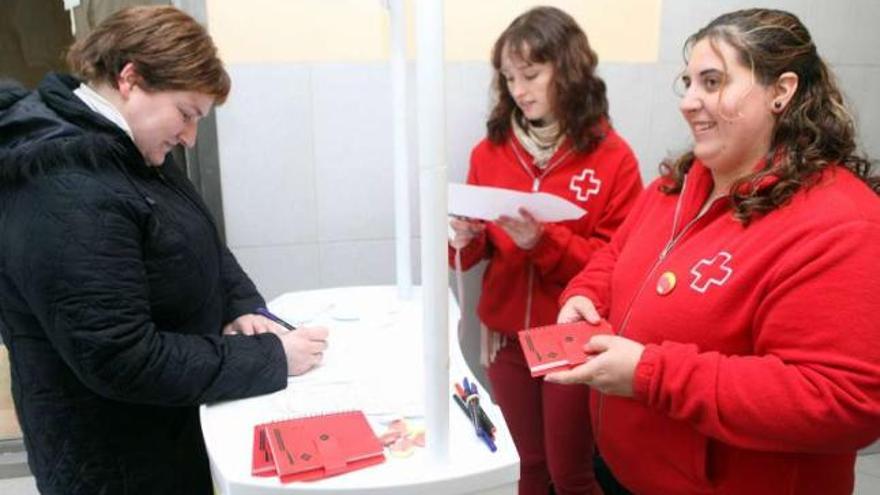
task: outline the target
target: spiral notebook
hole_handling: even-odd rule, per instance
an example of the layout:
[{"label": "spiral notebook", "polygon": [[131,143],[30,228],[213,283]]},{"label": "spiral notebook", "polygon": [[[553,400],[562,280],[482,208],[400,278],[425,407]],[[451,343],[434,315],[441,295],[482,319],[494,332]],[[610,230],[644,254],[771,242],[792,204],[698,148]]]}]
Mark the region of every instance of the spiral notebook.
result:
[{"label": "spiral notebook", "polygon": [[337,475],[383,462],[385,458],[382,444],[373,431],[362,411],[346,411],[259,424],[254,427],[254,438],[252,464],[252,474],[256,476],[277,476],[285,483],[293,481],[310,481]]},{"label": "spiral notebook", "polygon": [[585,344],[595,335],[602,334],[613,334],[610,324],[603,319],[599,324],[593,325],[584,321],[572,323],[550,325],[526,329],[518,332],[518,338],[532,377],[542,376],[555,371],[565,370],[586,362],[589,358],[589,354],[583,349]]}]

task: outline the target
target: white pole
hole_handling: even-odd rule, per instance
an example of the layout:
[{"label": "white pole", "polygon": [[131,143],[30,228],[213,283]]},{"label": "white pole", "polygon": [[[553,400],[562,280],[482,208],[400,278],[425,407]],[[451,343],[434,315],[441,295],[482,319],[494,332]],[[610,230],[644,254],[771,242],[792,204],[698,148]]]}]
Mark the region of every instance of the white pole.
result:
[{"label": "white pole", "polygon": [[420,191],[421,264],[423,308],[423,338],[425,370],[425,400],[428,452],[435,462],[446,464],[449,459],[449,400],[450,394],[449,369],[447,237],[447,177],[445,151],[445,115],[443,21],[443,0],[424,0],[417,3],[416,14],[417,56],[417,106],[418,152]]},{"label": "white pole", "polygon": [[394,188],[396,274],[398,297],[403,300],[410,300],[412,292],[410,212],[409,197],[409,160],[407,144],[407,97],[406,44],[404,0],[389,0],[391,36],[391,79],[392,101]]}]

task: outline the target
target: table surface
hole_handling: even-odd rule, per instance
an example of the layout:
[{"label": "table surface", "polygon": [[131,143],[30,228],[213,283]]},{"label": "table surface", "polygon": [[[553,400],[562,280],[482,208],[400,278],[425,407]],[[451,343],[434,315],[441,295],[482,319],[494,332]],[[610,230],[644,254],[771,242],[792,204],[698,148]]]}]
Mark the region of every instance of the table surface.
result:
[{"label": "table surface", "polygon": [[386,452],[386,463],[318,481],[282,484],[277,477],[265,478],[250,476],[253,426],[266,421],[343,410],[359,409],[364,411],[378,436],[392,419],[403,417],[414,426],[424,426],[424,378],[422,348],[422,316],[420,290],[415,288],[411,300],[400,300],[393,286],[336,288],[287,293],[269,303],[270,310],[293,324],[311,326],[322,325],[330,328],[329,346],[322,365],[306,374],[290,378],[286,390],[258,397],[201,406],[201,421],[215,483],[220,492],[231,495],[286,493],[317,494],[406,494],[516,493],[519,460],[501,413],[483,389],[481,395],[484,409],[496,426],[497,452],[493,453],[478,439],[469,420],[451,399],[452,384],[473,376],[461,355],[457,333],[460,312],[451,296],[449,310],[450,333],[449,422],[449,457],[444,460],[435,459],[425,448],[417,448],[409,457],[397,457]]}]

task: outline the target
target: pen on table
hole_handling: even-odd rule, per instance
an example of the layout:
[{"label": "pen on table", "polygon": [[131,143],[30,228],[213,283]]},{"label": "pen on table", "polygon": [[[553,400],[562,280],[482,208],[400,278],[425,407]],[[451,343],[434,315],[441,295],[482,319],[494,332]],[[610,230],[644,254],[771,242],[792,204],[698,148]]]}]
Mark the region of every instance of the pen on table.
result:
[{"label": "pen on table", "polygon": [[496,452],[497,448],[491,436],[483,429],[479,429],[477,432],[478,435],[485,444],[487,445],[491,452]]},{"label": "pen on table", "polygon": [[479,429],[479,424],[477,419],[478,413],[477,413],[474,401],[475,397],[472,397],[472,393],[470,387],[470,385],[466,377],[464,377],[462,382],[464,391],[464,396],[462,397],[465,403],[472,423],[477,433]]},{"label": "pen on table", "polygon": [[466,403],[469,413],[475,432],[479,433],[480,427],[478,419],[477,420],[478,415],[476,409],[476,405],[471,396],[469,396]]},{"label": "pen on table", "polygon": [[[494,424],[489,418],[479,403],[477,405],[477,410],[478,418],[484,429],[489,433],[493,435],[497,429]],[[476,392],[476,384],[473,382],[468,382],[469,387],[467,391],[463,388],[461,384],[457,383],[454,384],[455,389],[459,396],[463,401],[467,400],[468,395],[471,393],[471,387]],[[465,381],[467,381],[465,377]]]},{"label": "pen on table", "polygon": [[271,313],[268,309],[264,307],[256,308],[256,313],[278,324],[291,331],[296,330],[296,326],[292,325],[281,318]]},{"label": "pen on table", "polygon": [[476,382],[471,382],[471,387],[474,393],[477,397],[476,407],[478,416],[478,418],[486,431],[490,433],[494,434],[496,429],[494,425],[488,417],[481,405],[479,401],[479,394],[477,388]]},{"label": "pen on table", "polygon": [[[487,445],[491,452],[495,452],[497,449],[492,434],[487,431],[482,425],[477,425],[475,428],[476,435]],[[456,394],[452,394],[453,399],[462,411],[462,412],[470,417],[470,414],[464,401]]]},{"label": "pen on table", "polygon": [[479,422],[478,418],[479,398],[476,392],[475,384],[473,382],[469,382],[466,377],[463,380],[464,387],[466,394],[466,402],[474,417],[475,426],[477,426]]},{"label": "pen on table", "polygon": [[[485,418],[485,412],[482,416],[478,415],[477,419],[481,428],[494,438],[495,430],[494,426],[491,422],[487,422],[487,418]],[[459,394],[452,394],[453,399],[465,415],[470,419],[470,413],[468,408],[464,400]]]},{"label": "pen on table", "polygon": [[469,416],[469,412],[465,403],[461,398],[460,396],[456,394],[452,394],[453,399],[454,401],[459,407],[462,411],[464,413]]},{"label": "pen on table", "polygon": [[494,435],[496,428],[488,416],[482,408],[483,407],[479,407],[478,412],[479,420],[486,430]]},{"label": "pen on table", "polygon": [[480,411],[479,398],[476,383],[470,382],[464,376],[463,384],[467,397],[467,405],[472,417],[476,434],[487,446],[491,452],[495,452],[497,448],[490,433],[482,426],[478,411]]},{"label": "pen on table", "polygon": [[467,398],[467,394],[459,383],[455,383],[454,386],[456,391],[459,396],[463,400]]}]

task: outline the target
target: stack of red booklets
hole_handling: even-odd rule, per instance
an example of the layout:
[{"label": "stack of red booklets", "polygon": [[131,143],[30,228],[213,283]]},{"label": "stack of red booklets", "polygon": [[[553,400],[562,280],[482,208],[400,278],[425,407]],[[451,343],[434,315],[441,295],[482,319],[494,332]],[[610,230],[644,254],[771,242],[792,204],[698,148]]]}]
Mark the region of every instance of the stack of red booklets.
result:
[{"label": "stack of red booklets", "polygon": [[282,482],[301,481],[310,481],[332,476],[380,463],[385,460],[382,444],[369,425],[362,411],[348,411],[321,415],[291,419],[255,425],[253,433],[254,437],[252,464],[252,474],[256,476],[278,476]]},{"label": "stack of red booklets", "polygon": [[587,361],[590,356],[584,349],[584,345],[595,335],[602,334],[613,334],[610,324],[602,319],[599,324],[595,325],[582,321],[571,323],[550,325],[526,329],[518,332],[518,338],[532,376],[537,377],[556,371],[570,369]]}]

